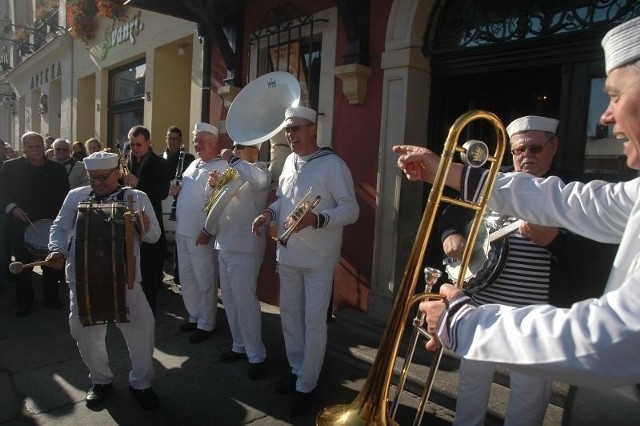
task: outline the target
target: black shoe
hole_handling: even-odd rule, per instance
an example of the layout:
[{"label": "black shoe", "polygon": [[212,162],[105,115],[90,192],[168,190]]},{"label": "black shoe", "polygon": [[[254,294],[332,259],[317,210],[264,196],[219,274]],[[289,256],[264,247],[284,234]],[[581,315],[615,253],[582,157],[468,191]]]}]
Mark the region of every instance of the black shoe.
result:
[{"label": "black shoe", "polygon": [[290,405],[290,415],[293,417],[297,417],[302,415],[309,411],[311,405],[312,399],[312,393],[307,393],[296,391],[293,399]]},{"label": "black shoe", "polygon": [[197,328],[190,337],[190,342],[196,344],[196,343],[200,343],[205,340],[213,334],[213,331],[208,331],[202,330]]},{"label": "black shoe", "polygon": [[52,300],[47,300],[46,299],[45,304],[52,309],[57,310],[58,310],[62,309],[64,305],[63,304],[59,299],[50,299]]},{"label": "black shoe", "polygon": [[183,324],[179,328],[181,332],[191,332],[196,330],[197,328],[197,324],[195,323],[188,322]]},{"label": "black shoe", "polygon": [[86,406],[90,408],[95,407],[104,401],[106,397],[112,388],[112,384],[94,384],[89,391],[85,399],[86,403]]},{"label": "black shoe", "polygon": [[31,306],[21,306],[23,307],[18,307],[15,312],[15,317],[19,318],[23,318],[29,315],[30,314],[32,309]]},{"label": "black shoe", "polygon": [[265,371],[265,367],[266,363],[263,361],[264,362],[254,363],[249,363],[249,365],[248,378],[253,381],[256,381],[260,379],[263,375]]},{"label": "black shoe", "polygon": [[159,399],[157,395],[151,387],[144,389],[135,389],[130,386],[129,388],[130,392],[134,395],[139,404],[143,407],[147,409],[153,409],[157,408],[160,404]]},{"label": "black shoe", "polygon": [[294,392],[296,387],[297,375],[293,374],[294,373],[289,373],[288,375],[275,384],[275,389],[277,394],[288,394]]},{"label": "black shoe", "polygon": [[242,360],[246,360],[247,358],[246,354],[244,353],[235,352],[231,350],[230,350],[226,352],[222,354],[221,354],[219,358],[222,363],[231,363]]}]

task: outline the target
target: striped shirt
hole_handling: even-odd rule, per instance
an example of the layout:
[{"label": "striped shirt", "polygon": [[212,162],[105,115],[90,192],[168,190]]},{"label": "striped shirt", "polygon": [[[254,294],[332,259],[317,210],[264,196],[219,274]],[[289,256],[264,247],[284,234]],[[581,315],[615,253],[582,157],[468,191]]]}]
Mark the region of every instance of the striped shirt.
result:
[{"label": "striped shirt", "polygon": [[478,293],[473,294],[472,298],[479,304],[498,303],[509,306],[518,307],[534,304],[541,304],[548,303],[550,278],[551,257],[548,251],[529,240],[518,233],[508,235],[508,251],[505,265],[501,273],[494,283]]}]

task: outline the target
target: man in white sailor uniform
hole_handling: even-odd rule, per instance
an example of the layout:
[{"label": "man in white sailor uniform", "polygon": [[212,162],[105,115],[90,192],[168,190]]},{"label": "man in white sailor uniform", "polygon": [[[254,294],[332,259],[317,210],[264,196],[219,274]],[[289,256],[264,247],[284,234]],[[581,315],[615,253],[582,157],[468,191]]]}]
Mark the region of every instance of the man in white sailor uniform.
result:
[{"label": "man in white sailor uniform", "polygon": [[276,194],[277,198],[253,223],[253,233],[261,236],[264,227],[272,222],[277,222],[279,236],[290,224],[288,218],[298,204],[311,189],[310,199],[320,196],[319,204],[302,217],[285,247],[279,244],[277,250],[278,269],[280,278],[280,312],[288,360],[291,367],[291,373],[276,385],[277,393],[296,393],[289,410],[292,416],[301,415],[309,409],[311,402],[311,393],[316,386],[325,354],[327,335],[326,315],[330,301],[334,273],[341,251],[343,227],[356,221],[359,214],[351,173],[344,161],[329,148],[317,146],[317,111],[306,107],[293,107],[286,110],[284,131],[292,151],[285,161]]},{"label": "man in white sailor uniform", "polygon": [[216,327],[217,297],[217,253],[215,249],[213,236],[205,230],[206,213],[202,210],[208,198],[207,193],[209,175],[215,171],[222,173],[228,165],[219,155],[218,142],[218,128],[208,123],[200,122],[195,124],[193,132],[193,144],[198,158],[190,164],[184,172],[179,186],[172,184],[170,194],[177,197],[176,210],[176,247],[180,261],[180,282],[184,304],[189,316],[188,321],[180,326],[182,332],[191,332],[190,343],[200,343],[212,335]]},{"label": "man in white sailor uniform", "polygon": [[[557,226],[599,241],[620,245],[606,284],[605,294],[598,299],[592,298],[573,304],[568,310],[548,305],[539,305],[516,308],[490,304],[479,307],[460,290],[445,283],[439,292],[447,299],[420,303],[420,310],[427,315],[428,330],[435,338],[427,342],[427,349],[433,350],[442,345],[471,360],[498,362],[512,369],[581,386],[609,391],[604,393],[626,395],[637,409],[637,389],[635,384],[640,383],[640,363],[637,356],[640,345],[640,193],[640,178],[618,183],[595,181],[585,184],[574,182],[565,184],[556,178],[538,179],[523,173],[499,174],[488,205],[491,209],[549,226]],[[607,75],[605,90],[611,100],[600,118],[601,125],[612,126],[613,135],[621,141],[629,168],[640,170],[640,129],[638,115],[640,108],[640,16],[619,25],[608,32],[602,40]],[[439,157],[425,148],[403,145],[392,148],[399,155],[398,165],[410,180],[431,181],[438,166]],[[637,418],[624,411],[613,421],[614,410],[605,404],[597,417],[591,417],[592,424],[634,422]],[[464,193],[464,166],[453,163],[445,184]]]},{"label": "man in white sailor uniform", "polygon": [[[263,375],[265,367],[266,350],[261,337],[261,309],[259,300],[256,294],[257,280],[265,249],[265,235],[256,238],[251,232],[252,220],[263,211],[266,205],[271,182],[271,174],[265,163],[258,162],[261,143],[243,145],[235,143],[233,149],[223,149],[220,155],[237,173],[239,178],[245,182],[223,210],[218,223],[217,233],[215,237],[215,247],[218,251],[221,294],[233,341],[232,348],[220,356],[220,360],[224,363],[247,359],[249,363],[248,377],[252,380],[257,380]],[[212,177],[210,184],[216,180]]]},{"label": "man in white sailor uniform", "polygon": [[129,376],[129,390],[143,407],[154,410],[159,404],[159,399],[151,387],[151,381],[154,376],[152,361],[154,346],[154,334],[155,320],[141,286],[140,265],[140,240],[151,243],[157,241],[160,236],[160,229],[151,204],[145,193],[129,188],[123,188],[118,185],[119,173],[117,153],[97,152],[86,157],[83,161],[88,173],[90,185],[71,190],[65,199],[61,209],[52,226],[50,234],[48,260],[52,267],[59,269],[66,265],[66,275],[70,290],[71,308],[69,319],[71,334],[76,340],[83,361],[88,368],[92,386],[86,397],[86,405],[92,408],[98,406],[106,397],[111,390],[114,377],[110,367],[105,339],[107,328],[107,324],[83,326],[79,320],[76,287],[76,255],[75,228],[79,202],[92,200],[97,203],[125,200],[127,195],[132,195],[135,210],[139,211],[142,219],[142,227],[137,223],[133,246],[135,251],[136,265],[136,274],[133,289],[126,289],[127,316],[128,322],[115,323],[126,340],[130,355],[131,369]]}]

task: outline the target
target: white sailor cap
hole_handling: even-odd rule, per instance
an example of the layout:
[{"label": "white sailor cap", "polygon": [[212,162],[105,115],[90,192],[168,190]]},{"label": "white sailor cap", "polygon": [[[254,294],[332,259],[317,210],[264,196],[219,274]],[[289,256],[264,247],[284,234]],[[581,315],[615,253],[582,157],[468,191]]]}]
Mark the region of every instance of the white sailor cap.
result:
[{"label": "white sailor cap", "polygon": [[115,153],[111,153],[103,151],[98,151],[84,158],[83,160],[86,170],[105,170],[112,169],[118,167],[119,161],[119,156]]},{"label": "white sailor cap", "polygon": [[285,116],[285,120],[291,118],[302,118],[307,120],[313,123],[316,123],[317,113],[316,111],[310,108],[302,106],[295,107],[290,107],[286,109]]},{"label": "white sailor cap", "polygon": [[213,134],[214,136],[218,136],[218,132],[219,132],[217,127],[205,122],[199,122],[195,124],[192,134],[195,135],[200,132],[207,132]]},{"label": "white sailor cap", "polygon": [[555,134],[559,121],[555,119],[539,116],[530,115],[521,117],[511,122],[506,128],[509,138],[518,133],[529,131],[543,131]]},{"label": "white sailor cap", "polygon": [[604,50],[606,74],[608,74],[614,69],[640,59],[640,17],[636,17],[611,29],[604,37],[601,43]]}]

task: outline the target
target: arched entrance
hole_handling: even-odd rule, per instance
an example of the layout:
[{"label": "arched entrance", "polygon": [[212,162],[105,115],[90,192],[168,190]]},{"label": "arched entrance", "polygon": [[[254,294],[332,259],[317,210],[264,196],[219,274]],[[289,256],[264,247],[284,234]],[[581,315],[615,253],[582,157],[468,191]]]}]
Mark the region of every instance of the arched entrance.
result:
[{"label": "arched entrance", "polygon": [[[598,127],[597,118],[604,102],[601,98],[604,69],[600,40],[605,32],[617,23],[640,15],[640,6],[634,1],[567,2],[559,7],[554,1],[533,2],[396,0],[393,4],[387,29],[386,45],[381,64],[384,71],[379,173],[379,201],[376,216],[376,244],[369,313],[383,318],[390,308],[390,301],[401,278],[424,205],[425,186],[408,182],[399,175],[391,146],[400,143],[421,145],[440,152],[450,125],[462,113],[474,108],[486,109],[498,114],[505,123],[524,114],[537,114],[558,117],[561,149],[556,157],[557,167],[572,170],[624,175],[624,170],[616,169],[614,153],[605,159],[589,157],[589,142],[608,138],[607,130]],[[439,261],[437,252],[430,261]]]}]

